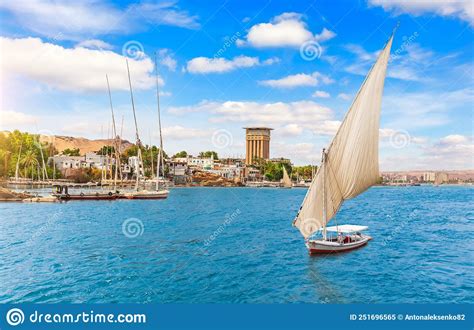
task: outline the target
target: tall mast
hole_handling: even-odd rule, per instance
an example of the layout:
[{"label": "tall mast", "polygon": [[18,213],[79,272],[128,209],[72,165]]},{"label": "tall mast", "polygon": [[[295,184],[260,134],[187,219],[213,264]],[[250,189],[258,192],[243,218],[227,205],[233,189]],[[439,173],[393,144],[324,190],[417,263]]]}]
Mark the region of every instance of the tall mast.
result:
[{"label": "tall mast", "polygon": [[[108,148],[109,150],[108,146],[106,146],[105,153],[105,171],[104,169],[105,175],[105,180],[109,179],[108,178],[107,176],[108,174],[108,157],[109,153]],[[109,141],[110,137],[110,126],[108,122],[107,125],[107,134],[106,141]]]},{"label": "tall mast", "polygon": [[[42,162],[42,177],[44,182],[46,178],[48,181],[49,179],[47,173],[46,167],[44,159],[44,156],[41,143],[40,140],[40,136],[38,136],[38,148],[39,146]],[[39,178],[38,179],[39,181]]]},{"label": "tall mast", "polygon": [[[120,137],[118,143],[119,151],[119,155],[121,155],[122,147],[122,142],[123,130],[124,116],[122,113],[121,128],[120,133]],[[123,173],[121,168],[120,166],[120,171],[121,183],[123,186]]]},{"label": "tall mast", "polygon": [[158,157],[157,164],[157,177],[156,188],[158,191],[159,187],[159,173],[160,165],[161,165],[164,178],[164,168],[163,147],[162,131],[161,124],[160,102],[159,93],[159,82],[157,60],[157,56],[155,51],[155,70],[156,90],[157,100],[158,120],[159,132],[160,144],[160,148],[159,152],[157,156]]},{"label": "tall mast", "polygon": [[149,130],[149,142],[150,140],[149,148],[150,152],[151,168],[151,178],[153,177],[154,171],[154,163],[153,154],[152,143],[151,134]]},{"label": "tall mast", "polygon": [[323,170],[322,173],[322,195],[323,201],[322,214],[322,219],[324,224],[323,235],[323,239],[326,240],[327,238],[326,224],[327,214],[326,209],[327,205],[326,200],[326,187],[325,176],[326,168],[325,164],[326,160],[326,153],[324,148],[323,148],[321,165]]},{"label": "tall mast", "polygon": [[115,166],[114,185],[114,191],[116,191],[117,179],[118,173],[118,169],[120,166],[120,158],[118,152],[117,134],[116,127],[115,119],[112,101],[111,92],[108,77],[106,73],[106,78],[108,90],[110,106],[111,110],[113,129],[114,145],[116,162]]},{"label": "tall mast", "polygon": [[[104,152],[103,151],[103,146],[101,149],[101,186],[104,180],[104,160],[103,156]],[[104,138],[103,133],[103,125],[101,125],[101,139],[103,139]]]},{"label": "tall mast", "polygon": [[138,192],[139,186],[140,167],[141,161],[141,143],[139,138],[139,134],[136,116],[134,101],[132,87],[129,68],[128,59],[126,59],[126,61],[128,76],[130,91],[132,107],[134,118],[135,127],[136,135],[136,144],[138,149],[137,153],[138,159],[138,163],[136,167],[136,186],[135,188]]}]

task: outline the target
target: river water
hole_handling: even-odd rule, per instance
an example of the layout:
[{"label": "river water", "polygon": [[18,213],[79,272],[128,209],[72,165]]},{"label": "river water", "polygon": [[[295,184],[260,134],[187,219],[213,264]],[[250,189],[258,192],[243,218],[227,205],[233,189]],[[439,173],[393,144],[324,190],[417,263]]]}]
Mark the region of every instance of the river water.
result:
[{"label": "river water", "polygon": [[0,203],[0,303],[55,303],[60,302],[83,303],[295,303],[467,303],[474,303],[474,188],[460,186],[374,187],[355,199],[346,202],[337,217],[337,224],[356,224],[369,226],[368,232],[373,238],[366,247],[347,253],[329,256],[309,256],[301,236],[291,223],[305,195],[306,189],[236,188],[173,188],[167,200],[151,201],[128,200],[69,202],[46,204]]}]

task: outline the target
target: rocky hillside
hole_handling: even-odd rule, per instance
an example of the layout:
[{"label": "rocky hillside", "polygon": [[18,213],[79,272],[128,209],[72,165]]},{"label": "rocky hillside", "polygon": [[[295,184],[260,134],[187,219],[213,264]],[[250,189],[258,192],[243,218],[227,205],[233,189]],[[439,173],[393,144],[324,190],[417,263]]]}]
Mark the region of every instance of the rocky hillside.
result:
[{"label": "rocky hillside", "polygon": [[242,186],[240,180],[231,180],[223,178],[219,175],[207,172],[196,170],[193,174],[192,179],[195,184],[200,186],[211,187],[229,187]]}]

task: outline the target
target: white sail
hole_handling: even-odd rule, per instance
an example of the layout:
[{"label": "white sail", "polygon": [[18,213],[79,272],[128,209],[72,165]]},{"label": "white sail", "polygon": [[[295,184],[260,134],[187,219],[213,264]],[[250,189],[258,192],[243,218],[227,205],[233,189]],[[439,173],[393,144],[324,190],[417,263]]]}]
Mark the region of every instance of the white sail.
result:
[{"label": "white sail", "polygon": [[[367,76],[354,100],[325,155],[323,161],[314,178],[296,218],[294,224],[306,239],[327,224],[338,211],[344,200],[355,197],[376,183],[379,176],[378,157],[379,123],[382,96],[387,67],[393,36],[393,34]],[[323,210],[327,213],[323,217]]]},{"label": "white sail", "polygon": [[283,181],[282,179],[283,186],[287,188],[292,187],[291,179],[290,179],[286,170],[285,166],[283,166]]}]

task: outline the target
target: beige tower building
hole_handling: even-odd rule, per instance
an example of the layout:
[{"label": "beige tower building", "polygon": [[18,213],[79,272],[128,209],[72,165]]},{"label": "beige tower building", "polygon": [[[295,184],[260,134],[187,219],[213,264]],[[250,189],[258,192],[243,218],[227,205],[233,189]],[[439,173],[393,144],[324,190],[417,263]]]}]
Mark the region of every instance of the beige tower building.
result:
[{"label": "beige tower building", "polygon": [[252,164],[255,158],[261,158],[267,160],[270,158],[270,134],[271,128],[259,127],[245,127],[246,133],[246,157],[245,164],[249,165]]}]

